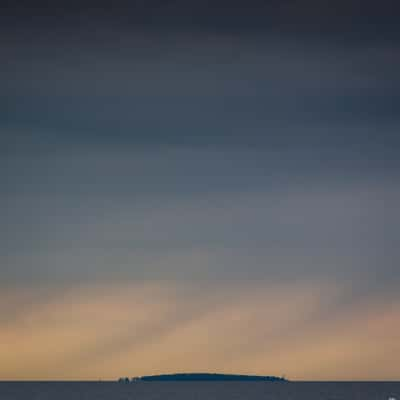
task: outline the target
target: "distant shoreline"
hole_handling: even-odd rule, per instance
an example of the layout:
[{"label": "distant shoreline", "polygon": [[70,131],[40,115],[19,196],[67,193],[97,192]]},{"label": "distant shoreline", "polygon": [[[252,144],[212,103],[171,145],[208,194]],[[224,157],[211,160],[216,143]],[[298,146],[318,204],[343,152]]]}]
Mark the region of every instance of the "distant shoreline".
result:
[{"label": "distant shoreline", "polygon": [[174,374],[169,374],[153,375],[130,378],[119,378],[118,382],[123,383],[127,383],[139,381],[208,381],[249,381],[284,382],[288,381],[283,377],[272,376],[250,375],[232,374],[210,373],[178,373]]}]

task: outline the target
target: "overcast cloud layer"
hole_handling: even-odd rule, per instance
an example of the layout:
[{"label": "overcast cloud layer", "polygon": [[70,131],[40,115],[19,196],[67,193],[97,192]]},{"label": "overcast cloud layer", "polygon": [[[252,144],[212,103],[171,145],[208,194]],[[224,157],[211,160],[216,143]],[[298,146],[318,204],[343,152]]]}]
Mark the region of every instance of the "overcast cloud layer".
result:
[{"label": "overcast cloud layer", "polygon": [[[286,373],[301,379],[399,379],[400,369],[390,361],[400,350],[391,333],[399,324],[399,307],[400,167],[398,154],[400,125],[400,45],[395,2],[364,2],[361,11],[354,1],[337,2],[335,10],[322,2],[229,2],[167,2],[119,2],[110,11],[105,4],[38,4],[34,9],[23,2],[6,2],[0,12],[0,112],[0,302],[0,342],[0,358],[8,360],[0,369],[0,379],[112,378],[120,374],[166,372],[174,370],[219,370],[248,373]],[[226,331],[237,331],[246,324],[246,330],[223,346]],[[63,351],[39,350],[50,337],[53,350],[62,343]],[[28,340],[24,333],[28,325],[33,336]],[[82,324],[93,314],[93,324]],[[90,343],[99,330],[98,342]],[[286,331],[299,332],[295,338]]]}]

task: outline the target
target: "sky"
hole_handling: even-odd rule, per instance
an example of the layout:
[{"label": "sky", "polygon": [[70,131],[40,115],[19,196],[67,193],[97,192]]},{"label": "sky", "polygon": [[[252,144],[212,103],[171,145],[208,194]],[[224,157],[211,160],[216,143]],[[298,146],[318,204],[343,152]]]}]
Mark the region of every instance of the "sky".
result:
[{"label": "sky", "polygon": [[138,0],[109,2],[71,1],[48,2],[4,1],[0,7],[0,321],[0,380],[114,379],[125,376],[191,371],[278,375],[301,380],[399,380],[400,282],[400,161],[398,156],[400,125],[400,11],[395,1],[315,0],[251,1]]}]

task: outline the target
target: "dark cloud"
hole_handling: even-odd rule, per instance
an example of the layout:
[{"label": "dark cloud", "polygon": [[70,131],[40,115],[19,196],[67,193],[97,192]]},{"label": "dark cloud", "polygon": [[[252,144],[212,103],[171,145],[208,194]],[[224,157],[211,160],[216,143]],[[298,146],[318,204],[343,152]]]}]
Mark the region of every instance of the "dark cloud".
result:
[{"label": "dark cloud", "polygon": [[337,167],[330,171],[325,168],[318,173],[304,169],[304,159],[296,170],[296,163],[289,166],[263,160],[263,151],[227,149],[223,150],[164,149],[159,150],[102,152],[21,158],[14,165],[9,186],[2,192],[4,230],[2,234],[3,248],[3,281],[66,281],[122,279],[207,279],[228,280],[232,279],[305,280],[320,278],[343,280],[364,277],[357,285],[371,284],[379,281],[394,282],[398,279],[394,262],[399,256],[394,244],[397,235],[398,217],[395,207],[399,199],[397,174],[364,169],[355,174],[349,167],[338,173]]},{"label": "dark cloud", "polygon": [[62,25],[81,26],[89,23],[100,24],[111,24],[111,26],[140,27],[152,30],[170,30],[236,32],[265,32],[279,34],[305,34],[313,36],[329,35],[336,40],[351,38],[357,40],[364,38],[392,38],[399,33],[396,15],[399,11],[397,1],[385,0],[378,3],[371,0],[360,2],[353,0],[348,1],[342,0],[336,2],[311,0],[302,1],[290,0],[280,1],[276,0],[266,1],[259,0],[241,1],[237,0],[197,1],[176,0],[172,1],[134,1],[120,0],[112,3],[104,1],[84,1],[61,1],[55,2],[41,1],[33,3],[26,1],[2,1],[2,21],[11,25],[18,19],[29,25],[55,26]]},{"label": "dark cloud", "polygon": [[246,276],[310,278],[314,275],[343,278],[365,272],[366,282],[372,282],[380,268],[384,282],[396,281],[395,262],[396,210],[384,211],[398,199],[399,160],[398,155],[400,116],[399,44],[395,2],[363,2],[362,9],[356,1],[310,2],[285,1],[141,2],[94,3],[82,2],[6,2],[2,3],[0,56],[6,61],[0,65],[0,138],[1,218],[7,223],[0,235],[6,246],[1,251],[5,280],[55,279],[110,278],[110,264],[117,278],[180,277],[242,278]]},{"label": "dark cloud", "polygon": [[4,44],[2,51],[8,62],[1,66],[0,77],[3,89],[0,99],[3,150],[24,140],[17,132],[30,132],[40,143],[40,137],[47,135],[46,141],[112,145],[119,141],[125,145],[253,145],[283,149],[328,149],[338,151],[353,149],[353,158],[359,158],[363,153],[368,160],[379,154],[380,159],[393,160],[398,158],[391,153],[398,141],[395,134],[399,124],[399,93],[400,83],[397,71],[399,60],[394,45],[346,48],[342,46],[300,45],[292,41],[272,40],[265,43],[257,37],[254,41],[244,37],[233,43],[219,35],[210,43],[202,37],[192,39],[177,34],[172,41],[159,35],[139,37],[127,35],[120,43],[108,38],[104,45],[90,38],[67,47],[70,39],[66,36],[62,46],[37,40],[29,45],[25,43]]}]

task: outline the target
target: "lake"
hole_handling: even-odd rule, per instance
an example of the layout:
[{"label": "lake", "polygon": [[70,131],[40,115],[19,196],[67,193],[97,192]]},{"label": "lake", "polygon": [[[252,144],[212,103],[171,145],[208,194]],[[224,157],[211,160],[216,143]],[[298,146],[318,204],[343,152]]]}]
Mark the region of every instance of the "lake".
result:
[{"label": "lake", "polygon": [[387,400],[391,397],[400,400],[400,382],[289,382],[285,383],[269,382],[138,382],[126,384],[111,382],[0,382],[0,400],[56,400],[136,400],[211,400],[215,399],[228,400],[249,400],[253,399],[274,400]]}]

